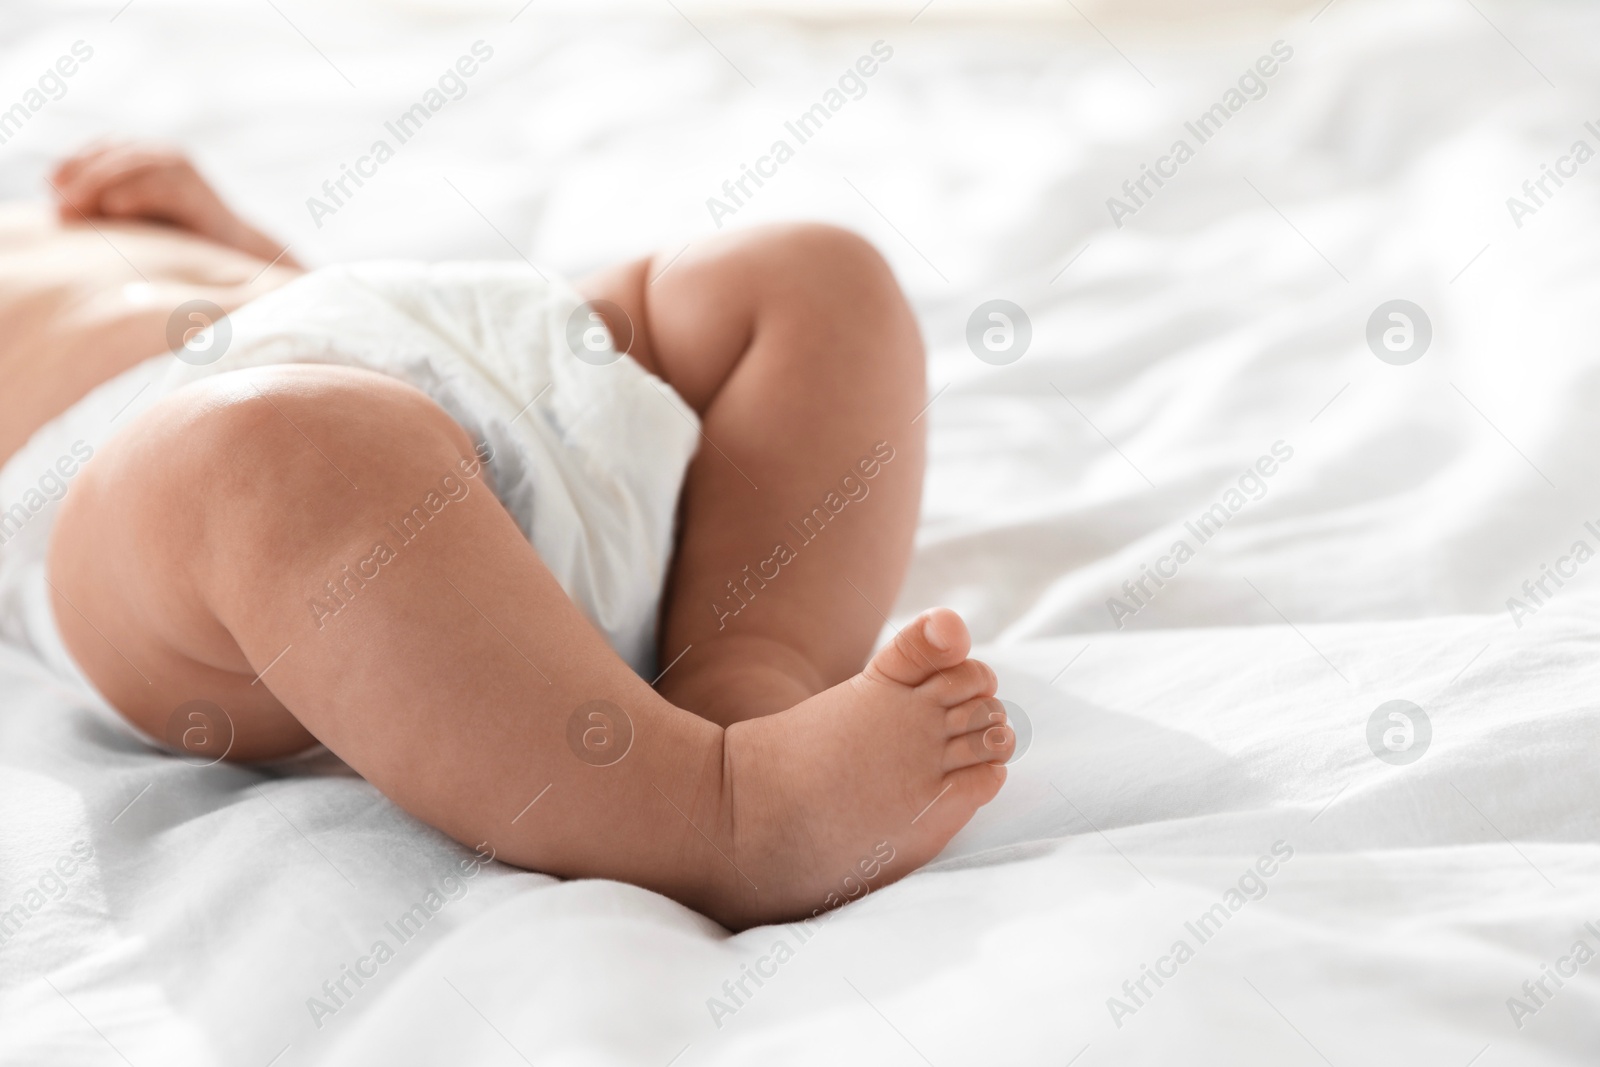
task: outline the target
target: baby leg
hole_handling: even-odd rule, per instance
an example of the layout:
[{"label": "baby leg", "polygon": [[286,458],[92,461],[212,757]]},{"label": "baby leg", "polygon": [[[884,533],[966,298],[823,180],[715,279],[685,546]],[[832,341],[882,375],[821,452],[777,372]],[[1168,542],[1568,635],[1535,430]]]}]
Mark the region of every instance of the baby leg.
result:
[{"label": "baby leg", "polygon": [[[722,730],[668,704],[627,668],[573,605],[481,478],[468,476],[475,451],[465,433],[426,396],[390,378],[347,368],[287,366],[217,376],[181,391],[144,414],[97,455],[65,502],[52,546],[51,573],[63,638],[92,681],[138,727],[160,739],[175,708],[201,698],[224,708],[236,733],[230,758],[249,760],[288,755],[319,739],[407,811],[472,846],[485,842],[507,861],[561,874],[619,878],[648,886],[704,909],[714,908],[722,860],[695,827],[717,825]],[[583,719],[582,727],[632,731],[634,742],[619,766],[593,767],[569,748],[569,720],[591,703],[612,721]],[[443,480],[465,487],[407,543],[393,527],[431,494],[443,499]]]},{"label": "baby leg", "polygon": [[585,295],[619,304],[632,322],[612,324],[614,335],[633,334],[632,355],[674,387],[702,415],[704,440],[683,490],[681,530],[662,620],[660,691],[667,699],[724,724],[785,709],[860,672],[895,600],[909,559],[923,479],[924,351],[914,318],[884,260],[860,238],[829,226],[793,225],[758,229],[696,245],[678,257],[638,261],[585,282]]},{"label": "baby leg", "polygon": [[[290,754],[319,739],[400,806],[467,845],[489,847],[504,861],[562,876],[618,878],[668,895],[733,927],[799,916],[828,904],[829,889],[870,862],[881,886],[928,860],[1000,785],[1008,742],[984,743],[993,674],[967,657],[967,633],[952,613],[916,622],[857,676],[785,712],[724,728],[669,703],[631,672],[580,614],[487,487],[471,479],[472,442],[428,397],[388,378],[348,368],[292,366],[223,374],[174,394],[134,421],[96,455],[62,505],[49,567],[63,639],[92,682],[140,729],[161,738],[174,711],[192,700],[212,701],[229,715],[236,735],[229,758],[250,760]],[[439,490],[447,476],[466,486],[404,545],[387,525]],[[593,730],[629,743],[597,751],[582,741]],[[344,593],[330,614],[329,584]]]}]

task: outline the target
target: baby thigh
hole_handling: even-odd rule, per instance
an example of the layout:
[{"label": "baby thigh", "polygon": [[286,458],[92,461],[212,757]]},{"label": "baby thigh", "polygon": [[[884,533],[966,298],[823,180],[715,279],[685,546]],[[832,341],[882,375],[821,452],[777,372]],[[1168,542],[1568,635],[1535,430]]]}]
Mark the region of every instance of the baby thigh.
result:
[{"label": "baby thigh", "polygon": [[[683,855],[706,849],[692,821],[700,802],[715,803],[721,754],[721,729],[670,706],[634,674],[581,614],[489,489],[469,436],[425,395],[390,378],[346,367],[283,366],[222,374],[175,393],[141,415],[96,455],[65,502],[52,545],[50,573],[63,640],[90,680],[137,728],[170,742],[173,717],[193,701],[208,701],[224,712],[232,735],[231,760],[285,756],[320,740],[406,810],[470,845],[488,842],[504,860],[561,874],[618,877],[689,897]],[[635,740],[614,767],[572,743],[572,719],[583,707],[609,709],[610,724]]]}]

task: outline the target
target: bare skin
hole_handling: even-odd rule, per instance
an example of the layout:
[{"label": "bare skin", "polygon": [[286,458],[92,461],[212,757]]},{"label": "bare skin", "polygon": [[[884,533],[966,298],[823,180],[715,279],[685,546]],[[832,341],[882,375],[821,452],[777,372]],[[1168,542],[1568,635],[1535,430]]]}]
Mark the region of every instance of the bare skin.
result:
[{"label": "bare skin", "polygon": [[[675,262],[643,260],[587,280],[584,293],[620,305],[636,339],[631,354],[701,412],[706,438],[684,485],[680,535],[662,615],[660,663],[673,664],[654,689],[631,671],[582,616],[499,503],[478,482],[337,625],[318,632],[304,609],[308,595],[370,545],[374,530],[474,453],[466,434],[423,394],[395,380],[354,369],[296,364],[216,376],[172,395],[129,423],[87,466],[63,504],[49,560],[63,638],[88,677],[136,727],[161,738],[176,707],[201,698],[225,708],[237,731],[230,759],[278,758],[321,741],[406,810],[474,848],[487,843],[501,860],[563,876],[618,878],[668,895],[734,928],[804,916],[900,878],[932,857],[1001,787],[1012,746],[989,667],[971,658],[966,626],[949,610],[925,613],[874,657],[870,651],[908,563],[922,480],[922,351],[915,324],[883,262],[858,238],[824,227],[795,225],[706,242]],[[84,319],[40,314],[34,361],[0,348],[37,385],[0,403],[4,425],[41,424],[90,388],[151,352],[150,323],[124,309],[128,354],[87,366]],[[180,166],[164,194],[145,157],[130,156],[145,215],[175,221],[199,217],[252,252],[171,228],[158,233],[181,270],[134,263],[181,302],[196,270],[245,256],[259,271],[276,252],[190,204],[199,195]],[[606,767],[578,757],[567,738],[577,708],[608,700],[633,731],[626,757]],[[791,529],[849,475],[871,487],[807,543]],[[234,307],[294,269],[281,263],[252,283],[206,287],[206,298]],[[89,213],[117,203],[117,168],[106,164]],[[777,541],[803,544],[771,580],[758,578]],[[0,289],[0,337],[10,314],[34,302]],[[31,237],[33,254],[53,251],[47,227]],[[82,287],[126,285],[104,261],[104,279]]]},{"label": "bare skin", "polygon": [[36,430],[103,381],[168,348],[166,327],[172,309],[189,299],[206,299],[230,312],[301,274],[291,255],[228,210],[181,155],[158,149],[105,145],[65,161],[48,179],[58,197],[54,211],[35,204],[0,204],[0,382],[0,461],[14,453]]}]

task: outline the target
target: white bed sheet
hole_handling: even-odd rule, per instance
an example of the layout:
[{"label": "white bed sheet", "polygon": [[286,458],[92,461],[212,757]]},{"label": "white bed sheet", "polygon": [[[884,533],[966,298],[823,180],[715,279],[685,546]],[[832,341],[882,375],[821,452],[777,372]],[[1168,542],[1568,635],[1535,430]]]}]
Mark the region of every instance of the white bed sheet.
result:
[{"label": "white bed sheet", "polygon": [[[1583,940],[1600,951],[1600,729],[1600,590],[1585,570],[1517,627],[1505,603],[1600,518],[1593,492],[1600,388],[1592,310],[1600,293],[1594,176],[1582,171],[1517,228],[1504,201],[1588,132],[1600,17],[1582,5],[1339,0],[1322,14],[1191,41],[1095,33],[1059,21],[1024,27],[702,22],[505,11],[161,3],[85,4],[72,16],[34,0],[0,14],[0,103],[80,37],[96,52],[69,90],[0,150],[0,194],[33,195],[47,160],[100,132],[180,138],[234,200],[311,262],[389,255],[530,256],[573,274],[649,247],[679,248],[714,231],[704,202],[879,39],[894,59],[734,220],[823,217],[858,227],[882,244],[918,306],[933,354],[932,469],[917,557],[895,621],[938,601],[962,609],[1035,733],[1007,788],[930,868],[837,914],[802,946],[790,928],[729,935],[678,905],[631,887],[485,868],[320,1029],[307,1003],[469,853],[409,819],[333,760],[268,771],[187,767],[127,740],[19,653],[0,647],[0,911],[24,903],[27,921],[0,949],[0,1062],[35,1064],[644,1064],[847,1063],[1592,1064],[1600,1052],[1600,961],[1515,1018],[1508,1003]],[[478,80],[344,208],[315,227],[304,202],[478,38],[496,48]],[[1280,38],[1295,50],[1281,74],[1121,229],[1104,203]],[[1120,630],[1105,604],[1276,441],[1295,453],[1253,501]],[[1294,855],[1170,979],[1136,1006],[1125,990],[1278,841]],[[994,296],[1027,309],[1035,340],[1020,362],[994,369],[965,349],[967,315]],[[1434,347],[1410,367],[1381,364],[1363,343],[1372,309],[1402,296],[1428,310]],[[1417,763],[1391,767],[1368,750],[1367,717],[1389,699],[1414,700],[1433,722],[1433,745]],[[707,1002],[784,938],[798,951],[719,1027]],[[36,910],[27,894],[77,842],[94,855]]]}]

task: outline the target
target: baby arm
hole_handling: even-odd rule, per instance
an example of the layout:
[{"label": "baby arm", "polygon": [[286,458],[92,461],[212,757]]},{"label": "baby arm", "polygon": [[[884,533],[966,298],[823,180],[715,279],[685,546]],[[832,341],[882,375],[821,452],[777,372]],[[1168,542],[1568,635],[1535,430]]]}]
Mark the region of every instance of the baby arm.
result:
[{"label": "baby arm", "polygon": [[59,165],[49,180],[59,199],[58,210],[65,223],[81,218],[143,219],[176,226],[264,260],[299,266],[280,244],[242,220],[220,198],[183,154],[165,147],[140,144],[110,144],[86,148]]}]

